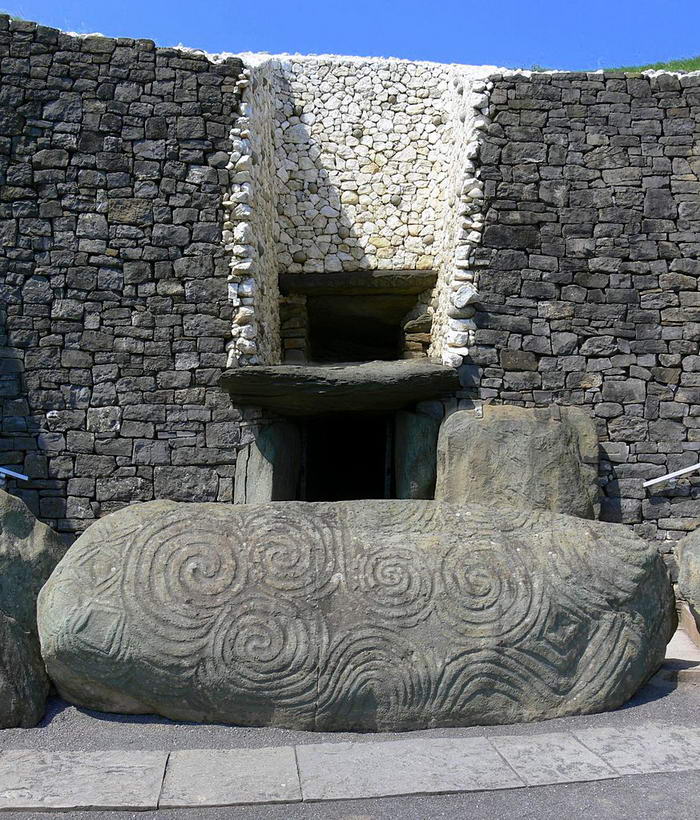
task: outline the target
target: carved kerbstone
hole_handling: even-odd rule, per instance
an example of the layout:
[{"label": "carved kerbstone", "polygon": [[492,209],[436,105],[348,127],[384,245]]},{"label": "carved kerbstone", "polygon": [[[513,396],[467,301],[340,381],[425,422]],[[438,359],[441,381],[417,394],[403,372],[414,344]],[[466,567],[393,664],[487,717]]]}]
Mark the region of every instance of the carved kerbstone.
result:
[{"label": "carved kerbstone", "polygon": [[676,621],[670,583],[658,551],[622,527],[542,512],[417,501],[287,502],[237,507],[155,501],[121,510],[93,524],[71,548],[39,596],[39,624],[44,660],[62,696],[78,705],[115,712],[157,713],[171,718],[322,730],[397,730],[524,721],[611,709],[625,702],[660,664]]},{"label": "carved kerbstone", "polygon": [[593,420],[579,408],[553,406],[549,408],[528,409],[510,405],[486,405],[481,416],[469,411],[458,411],[447,418],[442,424],[438,441],[436,499],[453,503],[475,503],[497,508],[504,505],[527,509],[541,509],[593,519],[597,511],[598,440]]}]

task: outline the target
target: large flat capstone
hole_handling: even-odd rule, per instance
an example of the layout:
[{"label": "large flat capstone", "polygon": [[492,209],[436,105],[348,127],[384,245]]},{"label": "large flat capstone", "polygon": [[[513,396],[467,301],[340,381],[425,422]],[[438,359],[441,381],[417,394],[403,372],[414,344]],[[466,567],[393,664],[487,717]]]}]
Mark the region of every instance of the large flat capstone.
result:
[{"label": "large flat capstone", "polygon": [[18,498],[0,490],[0,728],[33,727],[40,721],[44,713],[49,684],[40,652],[36,623],[36,601],[39,591],[66,550],[66,546],[50,528],[37,520],[25,504]]},{"label": "large flat capstone", "polygon": [[620,526],[544,512],[454,505],[430,501],[363,501],[335,503],[283,502],[245,506],[151,502],[126,508],[97,521],[73,545],[40,594],[38,619],[44,659],[61,696],[78,705],[112,712],[157,713],[171,718],[323,730],[397,730],[525,721],[612,709],[627,700],[660,664],[676,619],[668,573],[656,549]]},{"label": "large flat capstone", "polygon": [[289,416],[345,412],[377,411],[397,409],[416,402],[449,393],[459,388],[459,377],[456,370],[427,359],[377,361],[347,364],[256,366],[226,370],[221,376],[220,383],[235,405],[250,405],[270,409]]}]

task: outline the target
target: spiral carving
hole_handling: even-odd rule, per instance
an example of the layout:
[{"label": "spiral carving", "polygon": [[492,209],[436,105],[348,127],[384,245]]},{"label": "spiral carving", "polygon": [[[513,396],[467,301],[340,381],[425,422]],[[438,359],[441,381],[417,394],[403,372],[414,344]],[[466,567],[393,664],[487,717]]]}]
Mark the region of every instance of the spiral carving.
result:
[{"label": "spiral carving", "polygon": [[294,707],[295,711],[313,710],[316,691],[316,675],[318,644],[318,631],[314,625],[314,619],[306,620],[293,605],[261,596],[242,599],[234,607],[223,612],[214,626],[206,655],[215,679],[225,680],[227,688],[246,695],[265,699],[274,704]]},{"label": "spiral carving", "polygon": [[538,579],[531,574],[514,547],[482,538],[453,546],[443,557],[440,570],[440,578],[444,591],[436,611],[446,625],[465,639],[503,639],[516,640],[528,632],[537,613],[541,596],[541,586]]},{"label": "spiral carving", "polygon": [[151,520],[140,530],[128,548],[122,578],[122,599],[133,622],[137,625],[143,639],[157,646],[161,652],[174,658],[191,659],[206,639],[212,624],[221,609],[230,605],[245,586],[247,577],[247,557],[237,547],[241,540],[238,523],[233,516],[226,516],[225,523],[216,515],[199,516],[194,520],[179,510]]},{"label": "spiral carving", "polygon": [[331,590],[338,547],[333,526],[336,522],[332,517],[329,521],[304,509],[304,505],[297,504],[290,507],[267,508],[262,512],[253,512],[245,519],[245,529],[247,536],[244,541],[249,553],[254,579],[262,591],[273,596],[281,594],[292,598],[327,595]]},{"label": "spiral carving", "polygon": [[408,627],[428,618],[432,608],[433,577],[430,570],[418,552],[407,548],[388,546],[380,546],[368,551],[361,551],[352,562],[353,584],[364,605],[375,613],[381,623],[385,620],[397,626]]},{"label": "spiral carving", "polygon": [[[384,730],[520,720],[600,710],[624,702],[661,659],[673,612],[665,569],[655,549],[601,524],[552,515],[425,502],[384,502],[326,504],[278,503],[249,507],[152,502],[122,510],[123,525],[99,520],[74,545],[40,594],[38,619],[44,657],[51,675],[76,703],[112,711],[157,712],[172,718],[331,730]],[[650,591],[659,603],[648,606]]]}]

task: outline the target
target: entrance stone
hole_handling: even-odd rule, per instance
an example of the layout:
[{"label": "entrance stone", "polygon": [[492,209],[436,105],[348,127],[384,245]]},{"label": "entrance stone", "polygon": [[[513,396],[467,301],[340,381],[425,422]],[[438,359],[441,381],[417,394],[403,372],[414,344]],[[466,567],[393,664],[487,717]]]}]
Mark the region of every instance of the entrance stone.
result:
[{"label": "entrance stone", "polygon": [[457,503],[478,503],[493,507],[505,505],[527,509],[544,509],[585,518],[595,518],[598,509],[597,498],[598,440],[592,419],[577,408],[528,409],[506,405],[485,405],[481,418],[471,411],[458,411],[443,421],[438,442],[436,499]]},{"label": "entrance stone", "polygon": [[0,728],[33,727],[40,721],[44,713],[49,684],[40,652],[36,623],[36,601],[39,591],[67,548],[55,533],[36,519],[24,503],[18,498],[0,490]]},{"label": "entrance stone", "polygon": [[367,500],[335,503],[282,502],[244,507],[155,501],[128,507],[97,521],[76,542],[39,595],[39,626],[45,663],[62,696],[76,705],[113,712],[156,713],[178,720],[214,721],[304,729],[386,731],[536,720],[612,709],[626,702],[658,667],[675,626],[674,603],[667,571],[657,551],[623,527],[537,511],[420,501]]}]

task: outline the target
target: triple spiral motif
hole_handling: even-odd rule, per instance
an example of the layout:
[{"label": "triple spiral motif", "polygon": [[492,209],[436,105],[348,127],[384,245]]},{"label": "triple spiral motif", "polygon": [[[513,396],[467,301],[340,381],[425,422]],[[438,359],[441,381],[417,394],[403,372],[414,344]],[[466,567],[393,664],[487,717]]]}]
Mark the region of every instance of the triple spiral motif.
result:
[{"label": "triple spiral motif", "polygon": [[[111,527],[108,518],[96,523],[73,550],[75,562],[61,562],[54,585],[45,595],[46,607],[66,614],[57,626],[51,619],[50,650],[69,669],[72,655],[100,648],[92,680],[154,710],[143,686],[155,696],[162,715],[246,723],[252,721],[309,728],[377,728],[386,714],[401,714],[402,725],[417,727],[470,721],[469,715],[516,719],[524,703],[533,715],[545,708],[565,710],[571,692],[580,699],[597,684],[596,667],[610,671],[609,692],[632,668],[639,624],[627,625],[626,615],[608,606],[604,623],[591,618],[608,600],[623,603],[634,595],[648,557],[643,550],[624,561],[615,557],[615,577],[604,569],[610,553],[596,558],[600,578],[588,578],[594,565],[584,549],[595,540],[584,524],[558,525],[555,544],[547,513],[506,512],[497,527],[490,511],[425,502],[408,502],[365,508],[358,503],[332,505],[276,504],[236,508],[156,502],[133,509],[125,527]],[[621,635],[614,657],[609,651],[610,635]]]}]

